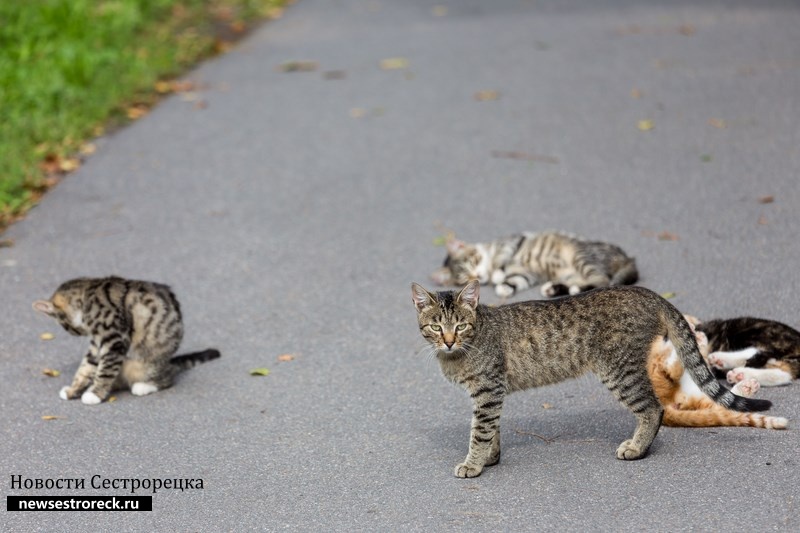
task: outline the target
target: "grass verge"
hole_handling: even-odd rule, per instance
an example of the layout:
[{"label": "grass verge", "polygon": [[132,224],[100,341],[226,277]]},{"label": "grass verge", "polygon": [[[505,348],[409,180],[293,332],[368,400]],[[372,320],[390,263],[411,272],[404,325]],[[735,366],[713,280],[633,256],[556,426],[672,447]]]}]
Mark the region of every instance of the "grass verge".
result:
[{"label": "grass verge", "polygon": [[79,155],[91,152],[87,140],[132,119],[157,100],[159,93],[170,91],[170,85],[156,82],[178,75],[199,60],[223,51],[257,21],[279,16],[287,0],[27,0],[0,2],[0,231],[34,205],[43,192],[80,164]]}]

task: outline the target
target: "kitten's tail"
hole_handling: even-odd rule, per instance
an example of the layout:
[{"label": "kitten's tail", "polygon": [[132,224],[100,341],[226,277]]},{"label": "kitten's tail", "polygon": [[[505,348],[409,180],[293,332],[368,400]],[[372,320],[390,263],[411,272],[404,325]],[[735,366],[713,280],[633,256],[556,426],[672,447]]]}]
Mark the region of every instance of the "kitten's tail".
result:
[{"label": "kitten's tail", "polygon": [[613,275],[610,280],[610,286],[621,285],[630,285],[635,284],[638,280],[638,272],[634,258],[629,258]]},{"label": "kitten's tail", "polygon": [[215,349],[208,349],[203,351],[180,355],[170,359],[170,363],[179,370],[188,370],[202,363],[219,358],[221,355],[219,351]]},{"label": "kitten's tail", "polygon": [[694,333],[685,319],[676,308],[664,300],[662,319],[667,330],[667,336],[672,342],[685,369],[702,391],[714,401],[722,406],[741,412],[764,411],[769,409],[772,404],[769,400],[746,398],[734,395],[731,391],[719,384],[700,354]]}]

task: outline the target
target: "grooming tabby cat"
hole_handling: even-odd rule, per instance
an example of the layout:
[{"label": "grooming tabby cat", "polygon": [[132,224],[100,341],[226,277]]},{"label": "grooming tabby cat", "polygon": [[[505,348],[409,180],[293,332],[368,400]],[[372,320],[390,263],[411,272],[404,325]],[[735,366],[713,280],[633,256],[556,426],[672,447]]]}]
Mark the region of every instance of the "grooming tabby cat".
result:
[{"label": "grooming tabby cat", "polygon": [[612,285],[634,284],[639,278],[634,259],[627,256],[621,248],[608,243],[584,240],[571,234],[550,231],[539,233],[524,233],[486,243],[470,244],[451,238],[447,242],[447,255],[444,266],[432,273],[431,278],[440,285],[463,285],[471,279],[478,279],[481,284],[493,283],[497,295],[504,298],[541,283],[541,294],[546,297],[578,293],[594,288]]},{"label": "grooming tabby cat", "polygon": [[183,335],[183,326],[179,303],[168,286],[156,283],[109,277],[97,279],[79,278],[61,284],[49,300],[39,300],[33,303],[33,308],[56,319],[67,332],[77,336],[89,336],[91,340],[88,352],[84,357],[70,386],[62,388],[59,394],[65,400],[80,397],[83,404],[97,404],[108,398],[112,389],[128,387],[134,395],[145,395],[171,386],[176,374],[199,363],[218,358],[221,353],[212,349],[171,358],[177,350]]},{"label": "grooming tabby cat", "polygon": [[479,282],[473,279],[462,290],[432,293],[415,283],[411,286],[421,334],[430,344],[447,379],[466,388],[474,402],[469,451],[464,461],[456,466],[455,475],[462,478],[479,476],[485,466],[496,464],[500,458],[499,422],[505,395],[514,391],[556,383],[592,371],[637,418],[637,427],[632,438],[623,442],[616,450],[617,459],[632,460],[644,457],[660,427],[664,410],[647,375],[647,360],[655,348],[661,347],[665,336],[672,342],[683,365],[705,394],[716,402],[739,411],[768,410],[771,402],[735,396],[716,381],[699,353],[693,331],[679,312],[668,302],[651,291],[637,287],[610,287],[556,300],[522,302],[494,307],[479,305]]},{"label": "grooming tabby cat", "polygon": [[[714,402],[698,388],[684,368],[671,341],[664,339],[661,345],[655,344],[647,365],[648,373],[654,389],[664,409],[663,424],[667,426],[686,427],[742,426],[773,429],[785,429],[788,423],[785,418],[733,411]],[[736,384],[731,391],[738,396],[751,397],[759,390],[760,386],[756,380],[746,379]],[[708,342],[705,333],[695,331],[695,337],[702,356],[706,358],[708,351]],[[685,315],[688,323],[694,328],[695,318]]]},{"label": "grooming tabby cat", "polygon": [[788,384],[794,379],[800,378],[800,332],[780,322],[750,317],[741,317],[732,319],[701,322],[696,326],[698,330],[704,332],[708,338],[710,353],[707,358],[712,367],[724,377],[724,370],[729,370],[726,377],[731,384],[746,379],[755,379],[763,386],[775,386]]}]

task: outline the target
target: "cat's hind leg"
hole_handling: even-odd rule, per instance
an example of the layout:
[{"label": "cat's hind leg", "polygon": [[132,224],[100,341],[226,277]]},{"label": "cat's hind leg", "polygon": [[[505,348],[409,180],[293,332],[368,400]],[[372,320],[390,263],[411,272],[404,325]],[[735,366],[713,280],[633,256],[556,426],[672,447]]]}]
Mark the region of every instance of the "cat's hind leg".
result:
[{"label": "cat's hind leg", "polygon": [[762,386],[778,386],[790,384],[792,380],[792,375],[781,368],[766,368],[762,369],[746,367],[738,367],[729,371],[727,375],[727,379],[729,383],[738,383],[747,379],[754,379]]},{"label": "cat's hind leg", "polygon": [[758,349],[754,347],[750,347],[742,350],[734,351],[718,351],[708,354],[708,362],[711,367],[723,370],[732,369],[736,367],[743,366],[758,353]]}]

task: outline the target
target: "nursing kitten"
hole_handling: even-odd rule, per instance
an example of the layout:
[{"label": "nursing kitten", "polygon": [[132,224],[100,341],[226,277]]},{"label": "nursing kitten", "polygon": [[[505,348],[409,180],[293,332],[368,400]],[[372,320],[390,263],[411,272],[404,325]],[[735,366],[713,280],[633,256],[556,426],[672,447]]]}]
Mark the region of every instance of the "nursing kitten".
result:
[{"label": "nursing kitten", "polygon": [[631,460],[643,458],[661,426],[663,409],[647,375],[647,360],[654,348],[660,347],[665,336],[672,342],[682,363],[704,392],[716,402],[739,411],[765,410],[771,406],[770,401],[747,399],[733,395],[716,381],[700,355],[693,332],[681,314],[668,302],[653,292],[640,287],[620,287],[602,288],[572,297],[541,301],[529,301],[492,307],[479,304],[479,282],[473,279],[462,290],[432,293],[415,283],[411,286],[421,334],[430,344],[447,379],[466,388],[474,402],[468,456],[454,469],[457,477],[479,476],[485,466],[496,464],[500,458],[499,422],[505,395],[514,391],[556,383],[592,371],[637,418],[637,427],[632,438],[623,442],[616,450],[617,459]]},{"label": "nursing kitten", "polygon": [[[663,339],[661,345],[655,345],[647,363],[647,370],[655,392],[664,408],[663,424],[667,426],[682,427],[741,426],[774,429],[783,429],[787,427],[788,422],[785,418],[733,411],[716,403],[700,390],[685,370],[671,341]],[[731,391],[738,396],[751,397],[760,389],[759,383],[752,379],[745,379],[736,384]],[[708,354],[708,343],[705,333],[695,332],[696,341],[703,357]],[[685,315],[691,327],[693,317]]]},{"label": "nursing kitten", "polygon": [[173,357],[183,337],[183,325],[178,301],[168,286],[152,282],[128,280],[116,277],[98,279],[82,278],[71,280],[61,284],[49,300],[39,300],[33,303],[34,309],[56,319],[67,332],[77,336],[89,336],[91,340],[88,352],[84,357],[70,386],[62,388],[59,394],[65,400],[80,397],[83,404],[98,404],[107,398],[113,389],[129,387],[133,395],[145,395],[171,386],[176,373],[221,356],[215,349]]},{"label": "nursing kitten", "polygon": [[524,233],[486,243],[470,244],[451,238],[447,242],[447,256],[442,267],[431,274],[431,278],[440,285],[463,285],[471,279],[478,279],[481,284],[493,283],[497,296],[504,298],[509,297],[521,290],[541,284],[541,294],[546,297],[579,293],[593,288],[634,283],[638,280],[638,272],[633,258],[627,256],[621,248],[609,243],[585,240],[567,233],[550,231],[538,233]]},{"label": "nursing kitten", "polygon": [[697,329],[707,334],[710,353],[708,357],[710,365],[724,376],[724,370],[729,370],[726,377],[731,384],[746,379],[755,379],[763,386],[775,386],[788,384],[794,379],[800,378],[800,332],[780,322],[750,317],[742,317],[732,319],[701,322],[697,325]]}]

